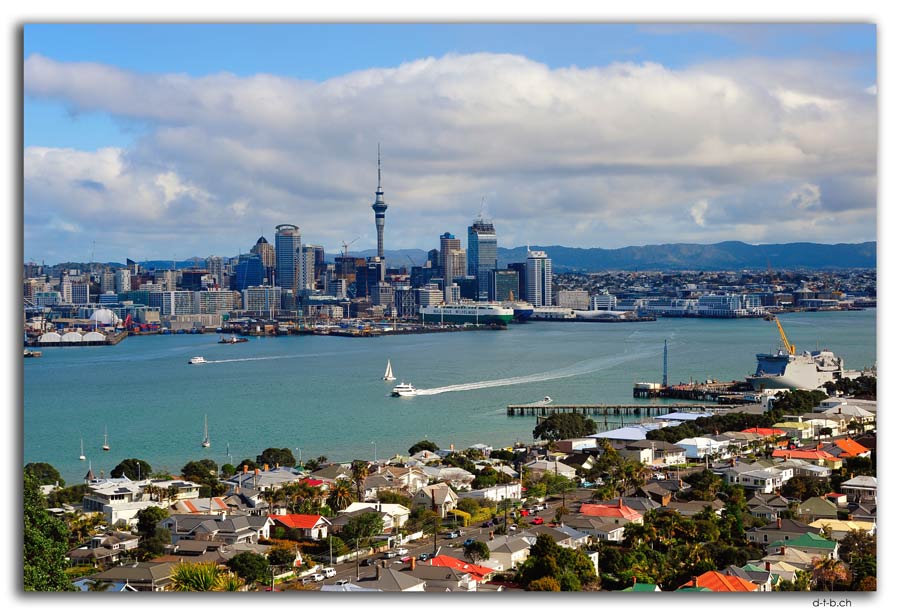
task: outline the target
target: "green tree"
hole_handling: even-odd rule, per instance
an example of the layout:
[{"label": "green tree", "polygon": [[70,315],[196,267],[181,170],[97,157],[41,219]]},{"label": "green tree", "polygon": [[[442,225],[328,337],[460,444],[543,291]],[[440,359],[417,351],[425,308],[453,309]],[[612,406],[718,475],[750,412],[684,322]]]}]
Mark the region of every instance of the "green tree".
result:
[{"label": "green tree", "polygon": [[129,458],[122,461],[110,471],[110,476],[114,478],[126,477],[132,480],[146,479],[152,477],[152,469],[149,463],[141,459]]},{"label": "green tree", "polygon": [[376,512],[366,512],[351,518],[339,532],[339,536],[347,543],[355,546],[356,540],[359,539],[361,545],[366,545],[369,539],[384,531],[382,515]]},{"label": "green tree", "polygon": [[292,467],[296,465],[296,460],[289,448],[267,448],[257,458],[257,465],[262,466],[266,464],[271,468],[277,466]]},{"label": "green tree", "polygon": [[138,522],[137,527],[138,533],[144,538],[149,538],[155,534],[159,523],[170,516],[169,512],[165,509],[156,506],[152,506],[139,511],[137,515]]},{"label": "green tree", "polygon": [[438,450],[439,447],[433,442],[428,440],[421,440],[409,448],[408,451],[411,456],[423,450],[426,450],[430,452],[434,452]]},{"label": "green tree", "polygon": [[551,416],[541,421],[533,430],[533,438],[543,440],[560,440],[564,439],[582,437],[596,432],[597,428],[596,424],[592,419],[576,413],[559,413]]},{"label": "green tree", "polygon": [[340,511],[348,507],[352,501],[352,485],[348,480],[342,479],[338,479],[331,488],[327,500],[328,505],[335,511]]},{"label": "green tree", "polygon": [[48,507],[59,507],[63,504],[81,504],[83,501],[83,497],[87,490],[86,484],[78,484],[52,491],[47,497],[47,503]]},{"label": "green tree", "polygon": [[267,583],[271,577],[268,560],[264,556],[251,552],[241,552],[226,562],[228,568],[249,583],[255,582],[263,584]]},{"label": "green tree", "polygon": [[31,474],[38,482],[39,485],[51,485],[58,484],[59,487],[64,487],[65,483],[58,471],[50,464],[45,462],[32,462],[25,465],[24,471]]},{"label": "green tree", "polygon": [[189,461],[181,470],[181,474],[184,479],[203,484],[209,484],[210,480],[216,481],[218,466],[212,459],[204,459],[197,461]]},{"label": "green tree", "polygon": [[70,583],[66,574],[66,553],[69,542],[68,530],[63,522],[51,516],[45,509],[45,501],[39,489],[39,481],[29,472],[24,473],[24,513],[23,517],[24,539],[24,571],[23,578],[25,591],[74,591],[74,587]]},{"label": "green tree", "polygon": [[827,480],[813,477],[803,476],[794,476],[787,481],[782,487],[781,495],[787,498],[803,501],[811,497],[816,497],[828,493],[830,485]]},{"label": "green tree", "polygon": [[464,554],[473,564],[477,561],[489,559],[490,557],[490,550],[487,544],[481,541],[474,541],[464,547]]},{"label": "green tree", "polygon": [[856,559],[864,557],[868,557],[875,558],[877,553],[877,542],[875,536],[871,535],[863,530],[851,530],[839,541],[838,552],[840,559],[846,562],[851,562]]},{"label": "green tree", "polygon": [[229,478],[233,476],[237,473],[236,467],[228,463],[221,465],[220,473],[223,478]]},{"label": "green tree", "polygon": [[530,582],[527,587],[527,591],[541,591],[560,592],[561,588],[559,583],[555,578],[549,577],[543,577]]},{"label": "green tree", "polygon": [[280,567],[291,566],[295,560],[296,556],[296,552],[292,549],[285,545],[279,544],[270,548],[267,554],[268,560],[271,565]]},{"label": "green tree", "polygon": [[412,509],[412,499],[397,492],[388,490],[379,490],[377,493],[377,500],[381,503],[399,504]]},{"label": "green tree", "polygon": [[[252,472],[257,469],[257,465],[255,461],[248,458],[246,458],[237,463],[237,470],[242,471]],[[243,469],[246,468],[246,470]]]},{"label": "green tree", "polygon": [[363,501],[363,494],[365,482],[369,475],[369,469],[368,462],[363,460],[354,460],[351,464],[351,478],[356,487],[357,501]]}]

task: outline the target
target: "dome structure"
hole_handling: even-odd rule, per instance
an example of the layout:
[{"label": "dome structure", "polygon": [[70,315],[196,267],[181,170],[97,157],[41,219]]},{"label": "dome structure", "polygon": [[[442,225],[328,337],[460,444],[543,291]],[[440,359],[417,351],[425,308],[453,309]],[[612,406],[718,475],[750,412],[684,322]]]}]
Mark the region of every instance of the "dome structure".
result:
[{"label": "dome structure", "polygon": [[58,333],[54,332],[49,332],[44,334],[39,338],[39,342],[43,344],[46,343],[58,343],[62,341],[61,337]]},{"label": "dome structure", "polygon": [[115,326],[120,320],[116,314],[110,310],[105,308],[101,308],[94,311],[90,316],[90,320],[98,325],[111,326]]},{"label": "dome structure", "polygon": [[81,334],[77,332],[68,332],[62,336],[61,341],[68,343],[80,343],[84,340]]},{"label": "dome structure", "polygon": [[88,333],[84,335],[83,340],[85,342],[102,342],[106,340],[106,336],[98,332],[94,331]]}]

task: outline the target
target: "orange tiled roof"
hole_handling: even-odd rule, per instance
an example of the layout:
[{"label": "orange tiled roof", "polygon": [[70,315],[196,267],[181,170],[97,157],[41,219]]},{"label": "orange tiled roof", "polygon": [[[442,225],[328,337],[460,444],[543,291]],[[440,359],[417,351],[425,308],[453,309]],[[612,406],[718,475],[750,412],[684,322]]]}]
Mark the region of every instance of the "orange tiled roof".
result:
[{"label": "orange tiled roof", "polygon": [[838,439],[833,441],[833,445],[837,446],[844,452],[840,454],[840,457],[854,457],[869,452],[869,449],[848,438]]},{"label": "orange tiled roof", "polygon": [[835,457],[823,450],[776,450],[771,454],[775,457],[789,459],[805,459],[814,460],[839,461],[839,458]]},{"label": "orange tiled roof", "polygon": [[579,512],[584,515],[604,517],[621,518],[630,521],[641,519],[642,515],[637,511],[624,504],[606,505],[608,504],[582,504]]},{"label": "orange tiled roof", "polygon": [[774,436],[786,435],[786,432],[780,429],[770,428],[755,427],[742,430],[742,433],[752,433],[767,437]]},{"label": "orange tiled roof", "polygon": [[433,566],[446,566],[472,575],[477,582],[481,582],[485,576],[494,572],[492,569],[468,563],[458,559],[445,555],[440,555],[431,559],[429,563]]},{"label": "orange tiled roof", "polygon": [[[696,586],[703,587],[715,592],[744,592],[757,591],[758,585],[735,576],[727,575],[722,574],[716,571],[709,571],[699,575],[696,579]],[[694,586],[694,580],[680,586],[684,588]]]},{"label": "orange tiled roof", "polygon": [[277,521],[290,528],[307,529],[311,529],[315,527],[321,518],[321,515],[293,514],[286,515],[270,515],[270,517],[273,521]]}]

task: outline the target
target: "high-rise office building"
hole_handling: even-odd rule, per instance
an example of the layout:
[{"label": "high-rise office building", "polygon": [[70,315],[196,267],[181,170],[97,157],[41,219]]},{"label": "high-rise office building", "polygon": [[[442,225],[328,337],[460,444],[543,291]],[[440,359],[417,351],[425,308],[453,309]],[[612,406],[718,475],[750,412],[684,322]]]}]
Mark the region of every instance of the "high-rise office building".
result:
[{"label": "high-rise office building", "polygon": [[225,282],[225,272],[224,259],[219,256],[209,256],[206,260],[208,270],[211,276],[213,277],[218,288],[224,288]]},{"label": "high-rise office building", "polygon": [[497,238],[495,229],[492,222],[479,216],[468,229],[467,275],[477,277],[477,300],[484,301],[489,300],[491,284],[491,274],[497,267]]},{"label": "high-rise office building", "polygon": [[520,299],[519,286],[519,276],[518,272],[510,269],[498,269],[492,272],[492,280],[491,293],[488,300],[495,301],[516,301]]},{"label": "high-rise office building", "polygon": [[273,245],[267,242],[264,236],[260,236],[255,244],[251,249],[251,253],[256,254],[261,258],[265,271],[265,277],[270,284],[273,283],[275,275],[276,259],[275,249]]},{"label": "high-rise office building", "polygon": [[316,250],[317,246],[307,245],[302,246],[300,270],[300,281],[299,286],[300,290],[313,290],[316,286],[315,264],[316,256]]},{"label": "high-rise office building", "polygon": [[252,286],[261,286],[265,278],[265,268],[262,260],[258,254],[243,254],[239,256],[239,261],[235,269],[234,274],[231,279],[232,290],[241,291]]},{"label": "high-rise office building", "polygon": [[525,262],[515,262],[513,263],[508,263],[507,268],[509,270],[515,271],[518,275],[518,282],[519,286],[518,293],[518,299],[524,301],[528,301],[527,284],[527,268]]},{"label": "high-rise office building", "polygon": [[115,272],[107,270],[100,273],[100,292],[104,293],[116,290],[115,289]]},{"label": "high-rise office building", "polygon": [[87,282],[76,282],[71,285],[71,302],[74,304],[85,304],[89,303],[90,284]]},{"label": "high-rise office building", "polygon": [[526,262],[527,290],[527,300],[536,307],[552,306],[552,262],[545,252],[529,250]]},{"label": "high-rise office building", "polygon": [[282,300],[282,289],[279,287],[263,286],[252,286],[242,290],[243,300],[243,306],[245,311],[257,313],[264,315],[270,315],[281,308]]},{"label": "high-rise office building", "polygon": [[384,260],[383,238],[385,215],[388,205],[384,202],[381,181],[380,144],[378,145],[378,183],[376,191],[376,199],[372,206],[372,208],[375,213],[375,220],[377,235],[377,256]]},{"label": "high-rise office building", "polygon": [[461,247],[460,240],[455,238],[455,236],[448,232],[446,232],[440,236],[440,263],[442,270],[442,276],[448,285],[452,281],[453,277],[457,277],[463,273],[453,271],[450,254],[454,250],[459,251]]},{"label": "high-rise office building", "polygon": [[302,247],[300,229],[296,225],[288,224],[281,224],[276,227],[275,246],[276,271],[275,273],[276,283],[282,288],[296,291],[300,282],[301,253]]}]

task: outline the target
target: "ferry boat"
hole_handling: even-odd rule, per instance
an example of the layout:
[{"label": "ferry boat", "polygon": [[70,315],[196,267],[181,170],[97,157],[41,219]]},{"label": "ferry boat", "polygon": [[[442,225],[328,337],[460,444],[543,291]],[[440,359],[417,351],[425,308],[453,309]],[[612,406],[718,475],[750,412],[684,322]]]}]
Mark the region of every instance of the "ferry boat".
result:
[{"label": "ferry boat", "polygon": [[418,393],[414,386],[410,383],[403,383],[402,381],[399,385],[395,386],[392,392],[392,396],[397,397],[405,397],[414,396]]},{"label": "ferry boat", "polygon": [[189,359],[188,363],[191,364],[200,364],[209,362],[203,357],[201,356],[196,356]]},{"label": "ferry boat", "polygon": [[218,343],[223,344],[233,344],[247,342],[249,341],[248,338],[240,338],[233,336],[230,338],[221,337]]},{"label": "ferry boat", "polygon": [[507,325],[512,321],[514,313],[512,308],[504,307],[497,303],[461,303],[442,304],[433,306],[421,307],[420,312],[424,322],[430,323],[453,324],[501,325]]}]

